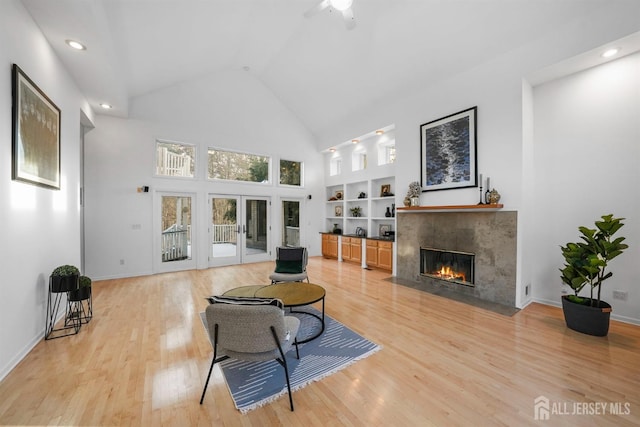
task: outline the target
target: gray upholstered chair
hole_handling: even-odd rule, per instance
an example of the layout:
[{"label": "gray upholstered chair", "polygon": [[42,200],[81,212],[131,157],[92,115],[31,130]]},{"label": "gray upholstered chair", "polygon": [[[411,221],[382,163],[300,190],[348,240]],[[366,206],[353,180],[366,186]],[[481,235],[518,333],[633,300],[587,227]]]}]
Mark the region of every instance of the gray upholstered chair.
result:
[{"label": "gray upholstered chair", "polygon": [[274,359],[284,368],[289,396],[291,411],[294,410],[287,364],[285,354],[290,350],[292,345],[296,345],[296,356],[299,360],[298,347],[296,337],[300,324],[300,320],[292,316],[285,316],[282,308],[274,305],[247,305],[235,303],[223,303],[218,302],[208,305],[205,312],[209,337],[213,348],[213,358],[199,404],[203,402],[214,364],[229,358],[252,361],[262,361]]},{"label": "gray upholstered chair", "polygon": [[272,283],[283,282],[309,281],[306,268],[308,261],[308,255],[306,247],[276,247],[276,265],[275,270],[269,277]]}]

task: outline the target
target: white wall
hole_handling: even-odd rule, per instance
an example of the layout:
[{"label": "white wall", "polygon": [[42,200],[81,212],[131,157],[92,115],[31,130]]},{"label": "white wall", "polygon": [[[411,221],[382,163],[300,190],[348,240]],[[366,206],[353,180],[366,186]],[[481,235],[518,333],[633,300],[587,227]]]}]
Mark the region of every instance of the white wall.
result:
[{"label": "white wall", "polygon": [[[308,246],[312,256],[320,253],[319,227],[321,222],[323,168],[322,157],[315,149],[315,141],[294,115],[282,105],[265,86],[248,72],[231,70],[206,76],[198,80],[184,83],[134,99],[130,107],[131,119],[125,119],[97,116],[95,129],[86,136],[86,210],[87,214],[86,269],[95,279],[142,275],[154,272],[153,255],[153,198],[157,191],[180,191],[196,193],[197,268],[208,268],[207,221],[208,215],[207,195],[211,193],[242,194],[271,197],[272,249],[280,242],[280,197],[301,198],[303,210],[302,226],[302,244]],[[207,147],[215,147],[272,156],[274,180],[281,158],[304,162],[305,184],[301,189],[287,188],[272,184],[267,186],[243,183],[223,183],[206,180]],[[197,179],[176,179],[155,177],[155,138],[197,145]],[[136,187],[150,185],[151,193],[136,193]],[[133,224],[139,224],[141,229],[133,229]]]},{"label": "white wall", "polygon": [[[613,317],[640,323],[640,291],[636,283],[638,272],[637,261],[640,257],[640,167],[640,54],[635,54],[594,68],[538,86],[534,88],[534,201],[532,216],[536,238],[531,240],[532,250],[526,262],[537,267],[532,269],[533,296],[537,300],[559,306],[561,289],[558,269],[563,265],[559,246],[578,239],[578,226],[594,227],[594,221],[608,213],[627,218],[618,235],[626,237],[630,247],[624,254],[612,261],[610,270],[615,274],[602,285],[602,298],[614,306]],[[613,289],[629,292],[628,301],[613,300]]]},{"label": "white wall", "polygon": [[[0,380],[12,369],[44,335],[49,273],[57,266],[65,263],[80,266],[80,210],[79,201],[80,125],[81,108],[88,117],[92,115],[87,103],[41,33],[18,0],[2,0],[0,6],[0,99],[0,156],[3,161],[0,183],[0,223],[3,228],[0,255],[3,277],[0,283]],[[61,191],[51,190],[11,180],[11,147],[12,143],[11,104],[11,68],[13,63],[18,64],[61,110]]]},{"label": "white wall", "polygon": [[[522,308],[532,297],[524,295],[524,287],[532,281],[533,269],[550,269],[545,265],[525,268],[523,255],[534,251],[532,240],[538,235],[529,231],[532,226],[532,212],[525,210],[537,202],[531,192],[530,171],[542,166],[529,163],[532,137],[524,134],[531,131],[533,117],[530,104],[532,95],[522,79],[532,73],[640,30],[638,19],[640,12],[640,3],[629,3],[623,7],[609,8],[604,4],[598,12],[577,10],[573,21],[559,27],[533,42],[435,84],[425,81],[424,86],[395,96],[346,118],[341,124],[318,135],[318,147],[324,149],[388,123],[395,123],[397,153],[396,176],[396,205],[401,206],[408,183],[420,179],[420,125],[427,122],[474,106],[478,106],[478,172],[491,177],[492,184],[501,194],[505,210],[519,211],[518,275],[515,305]],[[478,203],[479,195],[476,188],[422,193],[421,205],[453,205]],[[555,211],[555,215],[566,215],[560,211]]]}]

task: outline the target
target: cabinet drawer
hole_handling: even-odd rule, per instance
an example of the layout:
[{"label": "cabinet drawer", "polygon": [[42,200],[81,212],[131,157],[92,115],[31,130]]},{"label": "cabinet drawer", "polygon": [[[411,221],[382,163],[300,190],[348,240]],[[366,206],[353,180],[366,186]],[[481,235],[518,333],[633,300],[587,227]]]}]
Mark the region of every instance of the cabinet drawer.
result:
[{"label": "cabinet drawer", "polygon": [[392,249],[393,245],[393,242],[382,241],[378,241],[378,246],[379,248]]},{"label": "cabinet drawer", "polygon": [[373,247],[377,248],[378,246],[378,241],[369,239],[367,239],[367,246],[369,247]]}]

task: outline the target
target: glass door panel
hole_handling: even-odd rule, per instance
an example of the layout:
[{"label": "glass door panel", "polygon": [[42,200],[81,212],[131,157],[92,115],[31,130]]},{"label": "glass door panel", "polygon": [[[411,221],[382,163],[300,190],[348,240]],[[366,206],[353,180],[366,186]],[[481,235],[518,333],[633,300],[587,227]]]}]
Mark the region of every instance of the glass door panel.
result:
[{"label": "glass door panel", "polygon": [[241,242],[239,238],[240,225],[238,219],[238,208],[241,207],[240,196],[234,196],[222,195],[220,196],[212,196],[210,200],[211,212],[210,245],[209,264],[212,266],[231,265],[241,263]]},{"label": "glass door panel", "polygon": [[155,200],[159,202],[155,211],[160,215],[156,223],[156,252],[155,250],[157,271],[163,272],[176,271],[195,268],[193,232],[192,228],[194,199],[194,195],[174,193],[158,193],[159,197]]},{"label": "glass door panel", "polygon": [[300,247],[300,202],[292,200],[282,200],[282,227],[283,233],[281,246]]},{"label": "glass door panel", "polygon": [[269,198],[243,197],[245,210],[244,215],[244,223],[242,227],[243,241],[243,262],[256,262],[269,260],[269,233],[270,227],[269,222],[268,209],[269,205]]}]

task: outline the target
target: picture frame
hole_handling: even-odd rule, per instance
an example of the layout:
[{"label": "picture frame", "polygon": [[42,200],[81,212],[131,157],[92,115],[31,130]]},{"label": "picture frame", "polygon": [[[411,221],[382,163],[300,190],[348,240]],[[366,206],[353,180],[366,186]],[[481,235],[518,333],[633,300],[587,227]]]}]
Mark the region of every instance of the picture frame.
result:
[{"label": "picture frame", "polygon": [[343,215],[343,207],[339,205],[337,205],[336,207],[335,205],[334,212],[336,217],[342,217]]},{"label": "picture frame", "polygon": [[339,190],[335,192],[335,198],[338,200],[343,200],[344,194],[345,193],[341,190]]},{"label": "picture frame", "polygon": [[421,147],[421,180],[422,192],[473,187],[477,187],[477,106],[420,125]]},{"label": "picture frame", "polygon": [[17,64],[13,64],[12,71],[12,179],[51,189],[60,189],[60,139],[61,111],[33,81],[23,72]]},{"label": "picture frame", "polygon": [[380,196],[381,197],[386,197],[390,195],[391,195],[391,185],[389,184],[383,184],[385,185],[381,185]]},{"label": "picture frame", "polygon": [[385,236],[390,230],[391,232],[391,225],[389,224],[380,224],[379,227],[379,236]]}]

